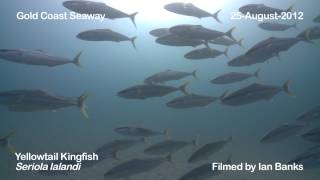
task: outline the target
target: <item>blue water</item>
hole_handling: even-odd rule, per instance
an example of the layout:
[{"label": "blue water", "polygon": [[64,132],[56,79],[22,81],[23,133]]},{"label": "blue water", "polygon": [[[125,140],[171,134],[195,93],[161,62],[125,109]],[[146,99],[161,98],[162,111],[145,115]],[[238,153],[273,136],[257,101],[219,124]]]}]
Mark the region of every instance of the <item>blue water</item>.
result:
[{"label": "blue water", "polygon": [[[131,9],[141,10],[136,18],[137,28],[133,26],[129,19],[106,20],[102,23],[95,21],[18,21],[15,16],[18,11],[37,11],[64,12],[68,10],[63,7],[61,0],[50,1],[36,0],[3,0],[1,7],[0,48],[41,49],[51,54],[73,58],[80,50],[84,50],[81,60],[83,68],[68,65],[51,68],[22,65],[4,61],[0,61],[0,91],[19,89],[44,89],[54,94],[70,97],[77,97],[87,90],[91,94],[87,102],[90,119],[86,121],[81,115],[78,108],[67,108],[56,112],[16,113],[8,111],[5,107],[0,107],[0,117],[1,121],[0,132],[1,136],[14,129],[17,133],[12,142],[19,152],[66,152],[93,151],[103,144],[114,139],[124,137],[114,133],[113,128],[122,125],[137,125],[158,130],[169,129],[171,136],[175,139],[190,140],[200,134],[200,144],[233,136],[234,140],[232,144],[214,156],[211,160],[224,160],[230,153],[235,162],[286,162],[291,158],[313,144],[305,142],[300,137],[293,137],[282,143],[268,144],[260,144],[259,140],[267,132],[280,124],[294,122],[296,117],[303,112],[319,104],[319,48],[302,41],[287,51],[280,54],[281,60],[273,58],[267,63],[237,68],[227,66],[228,59],[224,55],[212,60],[194,61],[187,60],[182,56],[193,48],[189,47],[173,47],[156,44],[153,37],[149,35],[149,31],[156,28],[173,26],[179,24],[200,24],[206,27],[222,31],[226,31],[232,27],[236,27],[234,35],[237,39],[244,38],[245,49],[235,46],[231,46],[229,56],[233,58],[243,53],[254,44],[271,36],[282,37],[293,37],[308,27],[315,25],[311,20],[320,13],[320,3],[316,0],[303,1],[295,0],[271,1],[254,0],[226,1],[219,16],[223,24],[219,24],[211,18],[199,19],[168,13],[162,6],[153,7],[165,16],[169,14],[178,18],[158,21],[148,19],[142,5],[146,1],[137,1]],[[191,78],[168,83],[177,86],[189,81],[188,91],[199,94],[217,96],[221,95],[225,90],[233,91],[255,82],[280,86],[287,79],[291,80],[290,88],[296,95],[295,99],[281,92],[271,100],[238,107],[226,106],[217,101],[205,108],[196,108],[183,110],[171,109],[165,106],[165,103],[182,94],[177,92],[164,97],[144,100],[129,100],[118,97],[117,92],[128,87],[142,83],[147,76],[168,69],[191,71],[198,69],[199,81]],[[230,12],[237,11],[239,7],[251,3],[265,3],[271,7],[286,8],[293,4],[295,11],[304,11],[304,21],[298,21],[298,30],[290,29],[284,32],[269,32],[259,29],[256,21],[248,21],[230,20]],[[15,172],[16,160],[5,150],[0,148],[0,179],[12,180],[41,179],[103,179],[103,173],[120,162],[110,160],[97,166],[66,177],[44,177],[32,172]],[[156,170],[135,177],[131,179],[176,179],[195,166],[187,164],[186,160],[195,149],[189,147],[174,155],[175,164],[164,164]],[[216,179],[242,179],[299,180],[304,179],[313,180],[319,178],[319,169],[300,172],[279,173],[226,173]],[[93,42],[81,41],[75,37],[79,32],[97,28],[108,28],[131,37],[137,36],[137,51],[128,42],[115,43],[109,42]],[[253,72],[261,68],[260,80],[253,79],[230,85],[213,85],[208,82],[213,78],[229,71]],[[142,145],[120,154],[123,160],[143,156],[142,150],[147,145]],[[213,0],[211,5],[203,8],[210,12],[218,11]],[[216,49],[225,50],[223,46],[211,46]],[[164,138],[153,138],[151,142],[156,142]],[[129,13],[135,12],[122,10]]]}]

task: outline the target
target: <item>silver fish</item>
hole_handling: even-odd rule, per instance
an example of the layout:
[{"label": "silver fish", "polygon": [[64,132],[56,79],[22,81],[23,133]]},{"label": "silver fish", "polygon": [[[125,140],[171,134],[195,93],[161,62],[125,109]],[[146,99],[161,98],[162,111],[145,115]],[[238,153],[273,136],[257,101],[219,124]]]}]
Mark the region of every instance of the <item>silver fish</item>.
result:
[{"label": "silver fish", "polygon": [[84,94],[77,98],[71,98],[54,96],[44,91],[40,90],[14,90],[12,91],[0,92],[0,105],[7,106],[10,111],[19,112],[30,112],[47,111],[51,111],[72,106],[76,106],[80,108],[82,115],[86,118],[88,118],[87,108],[85,102],[85,101],[89,95],[88,93],[84,93]]},{"label": "silver fish", "polygon": [[152,30],[148,33],[151,35],[155,37],[159,37],[170,34],[169,28],[159,28]]},{"label": "silver fish", "polygon": [[226,140],[223,140],[210,143],[204,145],[192,154],[188,160],[189,163],[193,163],[198,162],[204,160],[208,160],[209,157],[218,152],[225,147],[225,145],[231,142],[232,141],[232,137],[230,137]]},{"label": "silver fish", "polygon": [[143,158],[137,159],[139,158],[129,160],[129,161],[124,162],[116,166],[111,169],[106,173],[104,175],[105,178],[109,178],[118,179],[123,178],[128,179],[132,176],[150,171],[156,168],[165,162],[171,162],[171,155],[169,155],[165,157],[155,158]]},{"label": "silver fish", "polygon": [[162,132],[149,129],[143,127],[131,126],[122,126],[114,129],[115,132],[126,136],[139,137],[145,137],[145,138],[154,136],[163,135],[168,136],[168,131],[167,129],[163,131]]},{"label": "silver fish", "polygon": [[289,81],[286,81],[282,86],[282,87],[277,86],[267,85],[256,83],[254,83],[250,85],[240,89],[228,95],[221,100],[223,104],[232,106],[236,106],[248,104],[253,103],[264,100],[269,100],[280,92],[284,91],[285,92],[289,95],[293,95],[289,90]]},{"label": "silver fish", "polygon": [[186,86],[189,84],[187,83],[184,84],[178,87],[166,86],[166,85],[146,84],[133,86],[118,92],[118,96],[129,99],[145,99],[155,97],[161,97],[173,92],[180,91],[184,93],[185,94],[187,94],[186,90]]},{"label": "silver fish", "polygon": [[220,37],[219,37],[213,40],[209,41],[209,43],[214,44],[226,46],[239,45],[241,47],[243,47],[243,43],[242,45],[243,39],[240,39],[237,41],[234,40],[229,38],[230,37],[222,36]]},{"label": "silver fish", "polygon": [[185,58],[187,59],[194,60],[198,60],[211,58],[215,58],[221,55],[225,55],[228,59],[228,48],[225,49],[225,51],[221,51],[213,49],[206,47],[204,48],[193,50],[184,55]]},{"label": "silver fish", "polygon": [[[213,171],[212,168],[212,163],[206,163],[193,169],[188,172],[178,179],[181,180],[204,180],[212,178],[212,177],[220,175],[223,171],[217,170]],[[231,160],[230,157],[225,161],[224,160],[223,164],[231,164]]]},{"label": "silver fish", "polygon": [[69,64],[73,64],[79,67],[81,67],[80,62],[80,56],[82,53],[82,51],[80,52],[72,59],[50,55],[40,50],[36,50],[16,49],[0,49],[0,59],[1,59],[12,62],[22,64],[33,65],[44,66],[53,67],[61,65]]},{"label": "silver fish", "polygon": [[199,18],[212,17],[217,21],[220,23],[222,23],[221,22],[218,17],[218,15],[221,10],[219,10],[213,14],[211,14],[195,6],[191,3],[181,3],[177,2],[179,3],[171,3],[164,6],[165,9],[171,12],[182,15],[190,16]]},{"label": "silver fish", "polygon": [[294,164],[292,163],[301,164],[304,166],[304,169],[311,169],[320,167],[320,145],[316,145],[318,146],[314,146],[310,148],[309,148],[302,153],[301,153],[288,162],[288,164]]},{"label": "silver fish", "polygon": [[309,110],[298,116],[296,120],[298,121],[305,122],[311,122],[315,120],[320,119],[320,106],[317,106]]},{"label": "silver fish", "polygon": [[143,81],[148,84],[157,83],[162,83],[173,80],[178,80],[184,78],[188,76],[192,76],[197,79],[197,75],[196,74],[197,70],[195,70],[191,72],[187,72],[171,70],[165,70],[167,71],[160,72],[152,75],[148,77]]},{"label": "silver fish", "polygon": [[69,1],[64,1],[63,4],[64,7],[72,11],[82,14],[99,14],[104,15],[105,18],[113,19],[122,18],[130,18],[135,27],[136,26],[135,21],[135,17],[137,14],[137,12],[136,12],[132,14],[127,14],[116,9],[106,5],[106,4],[99,2],[88,1],[82,0],[71,0]]},{"label": "silver fish", "polygon": [[270,31],[284,31],[288,29],[293,28],[297,29],[297,23],[295,23],[291,25],[284,24],[272,22],[262,22],[264,23],[259,23],[258,26],[262,29]]},{"label": "silver fish", "polygon": [[303,134],[301,136],[304,140],[316,143],[320,143],[320,128],[314,128]]},{"label": "silver fish", "polygon": [[113,31],[109,29],[94,29],[92,30],[84,31],[78,34],[77,37],[78,38],[82,40],[89,41],[110,41],[117,42],[126,41],[130,41],[132,44],[134,48],[136,48],[135,41],[137,37],[134,37],[130,38],[126,36],[119,33]]},{"label": "silver fish", "polygon": [[303,125],[295,125],[285,124],[273,129],[264,136],[260,141],[262,143],[270,143],[279,142],[286,139],[291,136],[294,136],[301,132],[305,126]]},{"label": "silver fish", "polygon": [[290,8],[284,9],[280,9],[267,6],[263,4],[247,4],[249,5],[245,5],[239,8],[239,11],[244,14],[250,13],[251,15],[260,14],[273,14],[277,13],[279,15],[283,12],[291,12],[293,8],[293,6],[288,7]]},{"label": "silver fish", "polygon": [[175,34],[182,37],[194,39],[198,39],[206,41],[213,40],[217,38],[222,36],[226,36],[236,41],[232,34],[233,30],[234,32],[235,27],[232,28],[226,32],[222,32],[206,28],[200,25],[177,25],[170,28],[169,27],[169,31],[173,34]]},{"label": "silver fish", "polygon": [[190,141],[192,142],[184,141],[175,140],[167,139],[169,140],[165,140],[150,146],[144,150],[144,153],[150,155],[163,155],[172,154],[189,145],[193,145],[196,146],[197,144],[197,139]]},{"label": "silver fish", "polygon": [[259,74],[260,70],[259,68],[257,71],[251,74],[250,73],[246,73],[232,72],[219,76],[211,80],[210,82],[214,84],[228,84],[237,82],[245,80],[252,77],[259,78]]},{"label": "silver fish", "polygon": [[245,54],[240,55],[234,58],[230,61],[228,63],[229,66],[238,67],[244,66],[248,66],[259,63],[263,63],[276,56],[278,56],[279,55],[272,53],[274,52],[266,52],[259,54],[260,53],[255,53],[247,55]]},{"label": "silver fish", "polygon": [[4,137],[0,137],[0,148],[5,148],[9,150],[9,152],[14,153],[16,152],[15,148],[13,147],[11,143],[11,139],[16,133],[17,132],[13,131],[9,133],[5,136]]},{"label": "silver fish", "polygon": [[195,47],[206,43],[203,40],[195,39],[188,38],[179,36],[174,34],[169,33],[156,39],[155,41],[159,44],[170,46],[188,46]]},{"label": "silver fish", "polygon": [[203,107],[207,106],[212,103],[224,97],[227,92],[225,92],[222,96],[218,97],[208,96],[199,95],[195,94],[189,94],[184,96],[178,97],[172,100],[165,104],[169,107],[179,109],[191,108],[198,107]]}]

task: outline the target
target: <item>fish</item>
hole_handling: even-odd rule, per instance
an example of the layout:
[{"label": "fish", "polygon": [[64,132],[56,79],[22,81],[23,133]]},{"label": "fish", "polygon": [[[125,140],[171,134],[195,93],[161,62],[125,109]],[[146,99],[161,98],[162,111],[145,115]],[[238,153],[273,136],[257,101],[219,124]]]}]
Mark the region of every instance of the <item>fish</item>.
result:
[{"label": "fish", "polygon": [[52,55],[46,53],[41,50],[37,50],[17,49],[0,49],[0,59],[6,60],[7,61],[16,63],[21,64],[32,65],[43,66],[52,67],[69,64],[73,64],[79,67],[81,67],[80,61],[80,57],[82,53],[82,51],[79,52],[73,59],[69,59],[64,57],[60,57]]},{"label": "fish", "polygon": [[320,128],[314,128],[305,133],[301,135],[302,138],[307,141],[316,143],[320,143]]},{"label": "fish", "polygon": [[121,11],[109,6],[104,3],[98,2],[89,1],[81,0],[71,0],[69,1],[64,1],[63,4],[64,7],[70,10],[80,14],[99,14],[104,15],[105,18],[111,19],[126,18],[130,18],[130,19],[134,25],[135,27],[136,25],[135,20],[135,16],[136,16],[138,12],[136,12],[132,14],[127,14]]},{"label": "fish", "polygon": [[239,10],[241,13],[246,15],[248,13],[252,14],[250,15],[262,14],[266,15],[267,14],[273,14],[277,13],[279,15],[284,12],[292,12],[293,8],[293,6],[288,7],[290,8],[284,9],[280,9],[267,6],[263,4],[248,4],[239,8]]},{"label": "fish", "polygon": [[166,157],[145,158],[135,158],[122,163],[112,168],[107,172],[104,175],[105,178],[118,179],[122,178],[127,179],[128,179],[133,176],[136,175],[150,171],[156,168],[165,162],[171,162],[171,155],[167,155]]},{"label": "fish", "polygon": [[232,142],[232,137],[227,138],[229,139],[217,141],[210,143],[208,143],[204,145],[197,150],[192,154],[188,160],[189,163],[195,163],[201,161],[210,159],[209,158],[209,157],[223,149],[228,143]]},{"label": "fish", "polygon": [[188,94],[186,90],[186,86],[189,84],[187,83],[184,84],[178,87],[168,86],[164,85],[148,84],[136,85],[125,89],[118,92],[118,96],[123,98],[130,99],[141,99],[141,100],[154,97],[162,97],[170,93],[177,92],[175,91],[180,91],[184,93],[184,94]]},{"label": "fish", "polygon": [[299,154],[290,160],[287,164],[291,164],[295,163],[298,164],[302,164],[304,167],[304,169],[312,169],[320,167],[320,145],[317,145],[310,148],[309,148],[303,152]]},{"label": "fish", "polygon": [[221,23],[220,18],[219,20],[218,15],[221,10],[221,9],[216,12],[212,14],[201,9],[197,7],[191,3],[183,3],[177,2],[175,3],[171,3],[164,6],[164,10],[165,9],[171,12],[182,15],[190,16],[198,18],[213,17],[217,22]]},{"label": "fish", "polygon": [[315,26],[308,28],[304,30],[304,31],[297,35],[297,38],[303,41],[304,41],[308,42],[313,43],[313,40],[317,40],[320,39],[320,26]]},{"label": "fish", "polygon": [[130,41],[133,47],[136,49],[135,41],[137,37],[135,36],[131,38],[117,32],[113,31],[110,29],[92,29],[94,30],[89,30],[78,33],[76,37],[82,40],[89,41],[110,41],[117,42],[126,41]]},{"label": "fish", "polygon": [[157,131],[142,127],[134,126],[119,126],[121,127],[114,128],[114,131],[122,135],[134,137],[142,137],[146,138],[161,135],[163,135],[167,137],[169,136],[168,130],[166,128],[165,130],[161,132],[162,131]]},{"label": "fish", "polygon": [[262,54],[256,53],[258,54],[255,53],[247,55],[246,54],[242,54],[234,58],[228,62],[228,65],[234,67],[248,66],[260,63],[263,63],[276,56],[277,56],[277,54],[269,53],[260,53]]},{"label": "fish", "polygon": [[269,100],[279,93],[283,91],[287,93],[287,94],[291,96],[295,95],[289,90],[289,80],[287,80],[282,86],[282,87],[270,85],[266,85],[258,83],[254,83],[250,85],[240,89],[222,98],[221,102],[226,105],[235,106],[244,105],[264,100]]},{"label": "fish", "polygon": [[187,72],[171,70],[166,70],[152,75],[146,78],[144,81],[146,84],[163,83],[169,81],[175,80],[179,80],[186,77],[191,76],[193,76],[196,80],[197,78],[197,74],[196,76],[197,70],[195,70],[191,72]]},{"label": "fish", "polygon": [[264,136],[260,141],[262,143],[273,143],[282,141],[288,138],[288,137],[295,136],[303,130],[305,126],[304,125],[286,124],[282,124],[284,125],[280,125],[280,126],[273,129]]},{"label": "fish", "polygon": [[155,37],[159,37],[164,36],[170,34],[169,28],[156,28],[158,29],[154,29],[149,32],[149,34]]},{"label": "fish", "polygon": [[[212,163],[205,163],[193,169],[192,169],[179,178],[178,180],[204,180],[209,179],[215,176],[221,175],[223,171],[219,170],[212,170]],[[223,162],[223,164],[231,164],[231,158],[229,157],[228,159]]]},{"label": "fish", "polygon": [[222,36],[220,37],[216,37],[218,38],[209,41],[209,43],[219,45],[227,46],[238,45],[243,48],[244,47],[242,41],[243,43],[243,39],[240,39],[237,41],[234,40],[229,38],[230,37]]},{"label": "fish", "polygon": [[87,111],[87,107],[84,101],[88,98],[89,94],[88,92],[83,93],[80,97],[76,98],[62,97],[52,95],[46,91],[34,89],[36,90],[14,90],[10,91],[0,92],[0,105],[8,107],[9,111],[18,112],[29,112],[50,111],[54,111],[58,109],[74,106],[79,107],[82,115],[87,119],[89,117]]},{"label": "fish", "polygon": [[159,37],[155,40],[156,42],[156,43],[169,46],[187,46],[196,47],[200,45],[205,44],[205,41],[197,39],[193,39],[179,36],[174,34],[169,33],[169,34]]},{"label": "fish", "polygon": [[227,48],[223,51],[216,50],[211,48],[205,47],[206,48],[196,49],[191,51],[184,55],[185,58],[187,59],[194,60],[198,60],[211,58],[215,58],[221,55],[225,55],[228,59],[228,48]]},{"label": "fish", "polygon": [[169,29],[170,32],[179,36],[182,37],[193,39],[197,39],[207,41],[213,40],[217,38],[222,36],[226,36],[233,40],[237,41],[236,40],[233,36],[232,33],[234,31],[235,27],[233,27],[229,30],[226,32],[222,32],[211,29],[206,28],[200,25],[191,25],[186,24],[182,25],[177,25],[170,28]]},{"label": "fish", "polygon": [[297,121],[304,122],[308,123],[318,119],[319,121],[320,117],[320,106],[316,106],[311,109],[303,113],[296,118]]},{"label": "fish", "polygon": [[11,145],[11,140],[16,133],[15,131],[12,131],[6,135],[2,137],[0,137],[0,148],[4,148],[8,150],[10,153],[14,154],[16,151],[12,144]]},{"label": "fish", "polygon": [[145,154],[152,155],[157,155],[159,156],[164,155],[171,154],[171,155],[185,147],[189,145],[191,145],[196,146],[197,144],[197,138],[189,142],[188,141],[184,141],[168,139],[152,145],[145,149],[144,152]]},{"label": "fish", "polygon": [[258,26],[262,29],[270,31],[282,31],[289,30],[287,29],[293,28],[297,29],[297,23],[295,23],[291,25],[284,24],[272,22],[262,22],[264,23],[259,23]]},{"label": "fish", "polygon": [[313,19],[313,22],[318,23],[320,23],[320,15],[319,15]]},{"label": "fish", "polygon": [[252,73],[245,73],[233,72],[227,73],[223,75],[219,76],[215,78],[210,81],[213,84],[228,84],[242,81],[252,77],[259,78],[259,74],[260,70],[259,68],[257,71],[251,74]]},{"label": "fish", "polygon": [[201,95],[195,94],[189,94],[184,96],[178,97],[166,103],[166,106],[171,108],[182,109],[198,107],[206,107],[210,104],[224,97],[227,92],[226,90],[220,97],[208,96]]}]

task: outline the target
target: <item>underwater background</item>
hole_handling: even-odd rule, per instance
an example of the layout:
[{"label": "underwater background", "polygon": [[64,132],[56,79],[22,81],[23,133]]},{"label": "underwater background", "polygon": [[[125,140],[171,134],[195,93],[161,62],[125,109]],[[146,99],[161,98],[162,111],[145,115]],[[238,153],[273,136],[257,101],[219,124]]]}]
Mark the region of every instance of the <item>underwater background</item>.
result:
[{"label": "underwater background", "polygon": [[[137,125],[161,131],[167,128],[172,139],[191,140],[200,134],[199,145],[233,136],[233,142],[222,151],[212,156],[211,161],[225,160],[231,153],[233,162],[261,162],[265,163],[286,162],[294,156],[314,144],[303,141],[300,137],[292,137],[282,143],[260,144],[260,139],[271,129],[281,124],[294,122],[297,116],[303,112],[319,104],[320,96],[319,74],[320,60],[319,47],[301,41],[287,51],[280,54],[280,60],[274,57],[267,63],[241,67],[231,67],[227,65],[228,60],[225,56],[199,61],[189,61],[182,56],[193,47],[177,47],[165,46],[155,43],[155,38],[150,35],[149,31],[156,28],[169,27],[179,24],[200,24],[206,27],[224,32],[235,26],[234,37],[238,39],[243,38],[244,49],[238,46],[231,46],[228,53],[231,58],[238,56],[258,42],[272,36],[279,37],[294,37],[308,27],[316,25],[311,20],[320,13],[320,2],[316,0],[301,1],[297,0],[268,0],[227,0],[222,3],[217,0],[210,0],[210,6],[198,6],[211,13],[222,10],[219,16],[223,24],[218,23],[212,18],[199,19],[175,14],[162,9],[164,5],[173,1],[115,1],[100,1],[128,13],[139,12],[136,18],[137,29],[128,18],[114,20],[94,21],[46,21],[42,20],[32,21],[18,21],[15,14],[19,11],[27,12],[32,11],[65,12],[70,11],[63,7],[61,0],[3,0],[0,21],[0,48],[40,49],[51,54],[73,58],[80,50],[84,50],[80,60],[83,68],[78,68],[72,64],[53,68],[22,65],[0,60],[0,91],[20,89],[43,89],[55,94],[70,97],[77,97],[87,90],[91,93],[87,102],[90,119],[84,119],[76,107],[62,109],[55,112],[17,113],[8,111],[6,107],[0,107],[1,124],[0,129],[1,136],[12,130],[17,131],[12,143],[19,152],[43,153],[48,152],[91,152],[106,142],[124,137],[115,133],[114,128],[123,125]],[[189,81],[188,92],[219,97],[225,90],[234,91],[255,82],[280,86],[286,80],[291,79],[290,88],[297,96],[291,97],[281,92],[270,101],[263,101],[248,105],[235,107],[223,105],[219,102],[214,102],[205,108],[175,109],[168,108],[165,103],[183,94],[179,91],[163,97],[140,100],[130,100],[118,97],[117,92],[128,87],[142,83],[147,76],[168,69],[172,69],[190,72],[198,69],[198,81],[191,77],[178,81],[169,82],[168,84],[177,86]],[[239,7],[250,3],[264,3],[270,6],[284,9],[294,4],[294,11],[304,11],[304,20],[297,22],[298,30],[292,28],[283,32],[271,32],[260,29],[257,21],[243,20],[230,20],[231,12],[237,12]],[[0,179],[14,180],[61,179],[103,179],[103,174],[113,166],[120,163],[116,160],[108,160],[98,165],[67,176],[42,176],[34,172],[15,172],[16,159],[4,149],[0,149]],[[185,162],[196,147],[188,147],[173,155],[173,164],[165,163],[155,170],[131,178],[132,180],[145,179],[177,179],[187,171],[196,166]],[[215,179],[238,179],[257,180],[261,179],[280,180],[314,180],[320,178],[319,169],[298,172],[257,172],[252,174],[244,172],[227,172]],[[79,32],[96,28],[108,28],[131,37],[137,36],[136,51],[129,42],[114,43],[110,42],[93,42],[81,41],[75,37]],[[212,78],[227,72],[235,71],[252,73],[261,68],[260,79],[255,78],[229,85],[215,85],[208,83]],[[144,157],[143,152],[146,144],[141,144],[119,154],[120,159],[125,160],[134,157]],[[209,45],[214,49],[225,50],[223,46]],[[151,143],[159,141],[164,137],[158,137],[150,139]],[[287,23],[292,24],[294,20]],[[192,2],[197,5],[197,1]]]}]

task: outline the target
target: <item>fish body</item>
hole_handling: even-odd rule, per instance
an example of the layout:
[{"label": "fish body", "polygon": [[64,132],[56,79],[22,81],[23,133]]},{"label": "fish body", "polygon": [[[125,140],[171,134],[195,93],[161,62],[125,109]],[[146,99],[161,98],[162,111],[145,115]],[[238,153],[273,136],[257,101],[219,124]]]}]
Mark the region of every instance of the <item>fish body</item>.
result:
[{"label": "fish body", "polygon": [[153,155],[163,155],[172,154],[189,145],[195,145],[196,143],[196,141],[195,140],[190,142],[174,140],[168,139],[170,140],[165,140],[156,144],[152,145],[144,150],[145,155],[146,154]]},{"label": "fish body", "polygon": [[153,83],[162,83],[173,80],[178,80],[189,76],[193,76],[193,77],[197,78],[196,74],[196,70],[195,70],[192,72],[187,72],[171,70],[165,70],[167,71],[160,72],[152,75],[148,77],[143,81],[148,84]]},{"label": "fish body", "polygon": [[88,117],[86,110],[86,106],[84,102],[88,96],[87,92],[81,96],[77,98],[71,98],[54,96],[44,91],[40,90],[15,90],[13,91],[0,92],[0,105],[7,106],[10,111],[19,112],[31,112],[46,111],[50,111],[68,107],[75,106],[80,107],[83,116]]},{"label": "fish body", "polygon": [[148,33],[151,35],[155,37],[159,37],[170,34],[169,28],[159,28],[152,30]]},{"label": "fish body", "polygon": [[99,156],[99,159],[104,159],[104,157],[108,157],[113,156],[116,158],[116,153],[120,151],[128,149],[139,143],[143,142],[143,139],[135,140],[124,139],[120,140],[114,140],[102,146],[95,151]]},{"label": "fish body", "polygon": [[284,124],[272,130],[265,135],[260,141],[262,143],[270,143],[279,142],[286,139],[291,136],[294,136],[301,132],[302,130],[305,126],[301,125],[296,125]]},{"label": "fish body", "polygon": [[207,106],[213,102],[220,99],[218,98],[220,97],[206,96],[194,94],[189,94],[184,96],[178,97],[166,103],[167,106],[171,108],[181,109],[197,107],[203,107]]},{"label": "fish body", "polygon": [[82,52],[78,53],[76,57],[73,59],[69,59],[67,58],[50,55],[40,50],[36,50],[16,49],[0,49],[0,59],[16,63],[30,65],[44,66],[53,67],[68,64],[74,64],[78,66],[81,66],[79,60],[80,56]]},{"label": "fish body", "polygon": [[186,90],[185,89],[187,85],[187,83],[179,87],[175,87],[163,85],[150,84],[146,84],[133,86],[119,92],[118,93],[119,96],[124,98],[131,99],[145,99],[155,97],[161,97],[173,92],[180,91],[181,91],[186,94]]},{"label": "fish body", "polygon": [[211,80],[210,82],[214,84],[228,84],[242,81],[252,77],[254,77],[258,78],[259,74],[259,70],[254,73],[250,74],[251,73],[245,73],[233,72],[227,73],[223,75],[217,77]]},{"label": "fish body", "polygon": [[272,22],[264,22],[257,25],[262,29],[270,31],[283,31],[287,30],[291,28],[296,28],[296,23],[291,25],[284,24]]},{"label": "fish body", "polygon": [[203,40],[195,39],[188,38],[179,36],[174,34],[168,33],[170,34],[166,34],[157,38],[155,41],[159,44],[170,46],[189,46],[194,47],[198,46],[202,44],[204,44],[204,42]]},{"label": "fish body", "polygon": [[301,136],[304,140],[316,143],[320,143],[320,128],[314,128],[303,134]]},{"label": "fish body", "polygon": [[217,11],[216,13],[212,14],[197,7],[191,3],[182,3],[176,2],[178,3],[171,3],[164,6],[165,9],[171,12],[182,15],[190,16],[198,18],[212,17],[217,21],[220,23],[222,23],[221,22],[218,17],[218,13],[222,10]]},{"label": "fish body", "polygon": [[294,164],[292,163],[301,164],[303,165],[305,169],[312,169],[320,167],[320,145],[316,145],[318,146],[314,146],[306,150],[302,153],[301,153],[288,162],[288,164]]},{"label": "fish body", "polygon": [[126,136],[137,137],[149,137],[161,135],[166,135],[168,134],[167,130],[162,131],[162,132],[149,129],[141,127],[133,126],[121,126],[123,127],[118,127],[113,130],[118,133]]},{"label": "fish body", "polygon": [[307,122],[311,122],[315,120],[320,119],[320,106],[317,106],[309,110],[298,116],[296,120],[299,121],[309,123]]},{"label": "fish body", "polygon": [[100,14],[104,16],[106,18],[112,19],[123,18],[130,18],[133,24],[136,26],[135,21],[135,17],[137,13],[138,12],[129,15],[121,11],[107,5],[103,3],[99,2],[88,1],[82,0],[71,0],[69,1],[64,1],[63,4],[64,7],[70,10],[80,14]]},{"label": "fish body", "polygon": [[260,84],[258,83],[254,83],[250,85],[236,91],[225,97],[221,100],[223,104],[232,106],[236,106],[248,104],[256,102],[263,100],[269,100],[280,92],[284,91],[285,92],[290,95],[293,94],[289,91],[288,87],[289,81],[286,81],[283,85],[282,87],[269,85]]},{"label": "fish body", "polygon": [[198,162],[204,160],[208,160],[209,157],[218,152],[225,147],[225,145],[232,141],[232,137],[231,137],[226,140],[223,140],[210,143],[204,145],[192,154],[188,160],[189,163],[193,163]]},{"label": "fish body", "polygon": [[169,29],[170,32],[179,36],[182,37],[193,39],[197,39],[206,41],[213,40],[217,38],[222,36],[226,36],[234,40],[236,39],[232,36],[232,33],[235,28],[231,28],[230,30],[226,32],[222,32],[206,28],[200,25],[177,25],[170,28]]},{"label": "fish body", "polygon": [[198,60],[211,58],[215,58],[221,55],[226,55],[224,56],[228,57],[228,47],[225,51],[221,51],[205,47],[206,48],[204,48],[193,50],[184,55],[185,58],[187,59],[194,60]]},{"label": "fish body", "polygon": [[77,37],[78,38],[82,40],[89,41],[111,41],[116,42],[127,41],[131,42],[134,48],[136,48],[135,43],[135,41],[136,37],[134,37],[130,38],[124,35],[117,32],[113,31],[109,29],[92,29],[94,30],[90,30],[84,31],[78,34]]},{"label": "fish body", "polygon": [[220,45],[227,46],[238,45],[242,47],[243,47],[242,43],[243,39],[241,39],[237,41],[234,40],[229,38],[230,37],[224,36],[220,36],[222,37],[219,37],[208,42],[210,43]]},{"label": "fish body", "polygon": [[157,158],[144,158],[138,159],[138,158],[127,161],[120,164],[116,166],[111,169],[106,173],[104,175],[105,178],[111,178],[116,179],[125,178],[127,179],[135,175],[150,171],[156,168],[162,164],[163,163],[169,161],[171,161],[171,157],[170,155],[164,158],[163,157]]},{"label": "fish body", "polygon": [[251,15],[262,14],[266,15],[267,14],[273,14],[277,13],[279,15],[284,12],[291,12],[293,8],[293,6],[291,6],[287,9],[280,9],[267,6],[263,4],[250,4],[243,6],[239,8],[239,11],[244,14],[250,13]]}]

